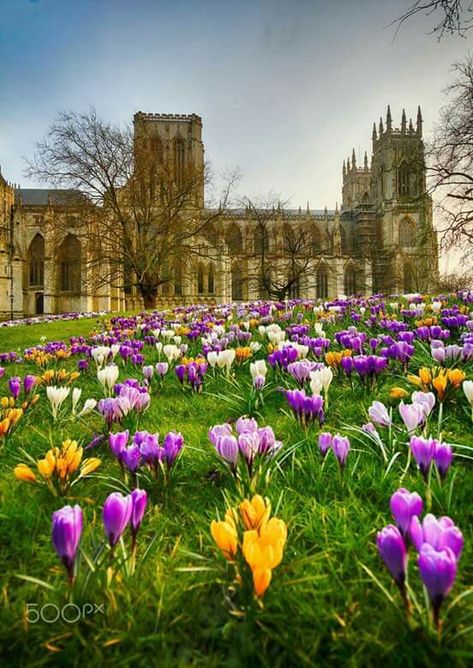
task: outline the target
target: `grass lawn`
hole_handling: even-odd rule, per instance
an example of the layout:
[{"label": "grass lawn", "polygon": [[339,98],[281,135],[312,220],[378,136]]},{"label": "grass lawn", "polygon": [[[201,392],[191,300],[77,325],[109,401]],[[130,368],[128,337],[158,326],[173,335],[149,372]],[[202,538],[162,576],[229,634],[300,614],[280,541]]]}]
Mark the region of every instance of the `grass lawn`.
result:
[{"label": "grass lawn", "polygon": [[[267,359],[272,347],[258,327],[269,316],[252,313],[250,341],[237,343],[250,309],[238,312],[190,311],[186,327],[205,322],[204,335],[220,326],[230,348],[260,343],[250,360],[234,361],[228,379],[222,369],[207,369],[202,392],[193,392],[187,383],[181,386],[172,367],[161,384],[152,376],[150,408],[110,427],[111,432],[145,430],[152,433],[182,432],[185,444],[167,479],[154,480],[144,466],[136,477],[123,471],[107,443],[109,429],[97,410],[73,420],[69,395],[54,422],[44,384],[35,388],[39,397],[0,443],[0,594],[0,658],[2,666],[300,666],[328,665],[371,666],[469,666],[473,660],[472,550],[473,480],[469,457],[473,445],[470,408],[461,387],[448,386],[442,412],[435,387],[436,404],[425,426],[415,431],[453,444],[454,462],[442,483],[433,467],[427,485],[408,450],[409,437],[398,412],[399,400],[389,396],[393,386],[414,391],[401,362],[391,359],[371,387],[364,386],[355,370],[350,376],[337,367],[324,405],[325,421],[303,428],[291,412],[283,389],[297,387],[290,373],[268,367],[262,405],[254,408],[250,361]],[[240,577],[235,578],[235,566],[226,560],[210,535],[210,521],[224,517],[227,507],[236,507],[251,490],[243,481],[239,485],[209,440],[208,430],[252,411],[260,426],[270,425],[282,446],[273,460],[264,460],[264,472],[251,488],[271,501],[271,512],[288,526],[282,562],[273,569],[270,585],[259,600],[254,594],[249,566],[238,551]],[[393,521],[389,507],[391,495],[400,487],[420,493],[425,512],[452,517],[465,541],[455,583],[441,608],[441,635],[433,629],[413,547],[409,547],[408,580],[412,611],[408,621],[399,592],[376,550],[376,533]],[[70,437],[84,447],[100,432],[106,440],[83,455],[102,459],[99,469],[73,486],[67,497],[55,496],[44,486],[15,479],[13,468],[27,462],[39,478],[34,462]],[[360,301],[344,307],[341,314],[318,313],[295,302],[271,316],[283,328],[307,324],[309,337],[316,338],[321,323],[331,352],[345,349],[334,335],[354,325],[367,337],[362,349],[368,353],[370,338],[378,337],[378,355],[388,331],[379,314],[369,320],[369,306]],[[111,491],[129,492],[136,484],[148,492],[148,505],[138,534],[135,568],[132,563],[128,531],[112,556],[102,524],[102,506]],[[0,353],[38,345],[43,337],[52,342],[104,330],[105,318],[0,329]],[[51,544],[51,514],[67,504],[82,506],[84,519],[73,587],[68,586],[66,572]],[[41,368],[33,360],[7,365],[0,381],[0,397],[9,396],[8,379],[13,376],[40,375],[49,369],[74,371],[87,351],[63,359],[52,356]],[[161,361],[152,333],[132,326],[130,317],[113,332],[122,341],[139,340],[146,365]],[[377,427],[382,444],[359,431],[374,399],[393,409],[394,428]],[[343,471],[331,450],[324,459],[317,448],[321,430],[348,436],[352,445]],[[102,399],[104,395],[93,361],[70,386],[82,389],[79,407],[88,398]],[[416,337],[408,372],[435,365],[428,343]],[[143,382],[142,364],[124,360],[118,352],[119,383],[131,377]],[[180,342],[188,345],[187,358],[202,354],[201,335],[194,339],[183,328]],[[448,343],[463,344],[468,325],[451,326]],[[473,361],[465,359],[449,364],[473,380]],[[391,318],[406,322],[407,329],[415,332],[419,318],[392,313]],[[451,298],[450,308],[468,311],[463,301]],[[309,351],[308,360],[325,361],[325,356]],[[441,322],[442,314],[435,316],[427,305],[425,313]],[[286,338],[300,336],[293,327]],[[101,343],[111,343],[104,332]]]}]

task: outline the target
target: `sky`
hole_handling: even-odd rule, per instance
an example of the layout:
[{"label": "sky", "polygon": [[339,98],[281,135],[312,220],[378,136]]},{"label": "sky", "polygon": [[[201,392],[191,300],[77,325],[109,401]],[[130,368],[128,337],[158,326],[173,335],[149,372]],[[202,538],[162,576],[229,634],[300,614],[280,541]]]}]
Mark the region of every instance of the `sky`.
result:
[{"label": "sky", "polygon": [[408,116],[415,116],[418,104],[423,109],[425,137],[431,133],[445,99],[443,91],[451,79],[451,64],[468,54],[473,37],[445,36],[440,42],[429,32],[435,23],[434,17],[421,15],[402,26],[398,34],[390,23],[411,3],[407,0],[0,0],[0,165],[5,178],[24,187],[37,185],[24,179],[24,157],[30,157],[59,110],[83,111],[93,105],[102,117],[120,124],[130,122],[135,111],[162,113],[196,113],[202,116],[206,156],[216,174],[238,168],[242,172],[239,193],[255,198],[271,191],[293,206],[332,207],[341,200],[341,166],[354,147],[360,161],[365,150],[370,151],[372,124],[391,106],[394,124],[399,124],[403,106]]}]

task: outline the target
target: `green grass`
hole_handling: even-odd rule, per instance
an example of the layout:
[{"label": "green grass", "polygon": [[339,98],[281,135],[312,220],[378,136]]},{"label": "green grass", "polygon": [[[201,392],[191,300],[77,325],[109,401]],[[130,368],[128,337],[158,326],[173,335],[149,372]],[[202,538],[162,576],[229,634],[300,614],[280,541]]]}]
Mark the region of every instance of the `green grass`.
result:
[{"label": "green grass", "polygon": [[[0,657],[2,665],[69,666],[272,666],[394,666],[471,665],[473,657],[471,596],[465,596],[446,614],[441,642],[427,627],[426,614],[415,614],[416,627],[407,625],[396,589],[375,550],[376,531],[391,521],[388,499],[399,486],[406,463],[406,446],[388,473],[377,451],[353,439],[347,467],[343,475],[331,453],[323,464],[317,450],[317,427],[304,432],[288,414],[282,393],[269,392],[258,422],[271,425],[287,451],[294,445],[293,453],[280,461],[262,492],[270,498],[274,511],[288,524],[288,538],[282,563],[275,569],[262,609],[228,589],[232,582],[231,570],[210,538],[209,522],[225,512],[226,499],[239,500],[230,476],[215,455],[207,437],[208,427],[239,415],[221,398],[230,394],[230,385],[219,375],[209,374],[202,396],[181,390],[171,372],[160,390],[154,392],[150,409],[144,413],[138,427],[163,434],[170,430],[182,431],[186,444],[168,487],[149,486],[150,502],[138,539],[137,570],[131,577],[118,568],[120,554],[91,573],[88,564],[104,546],[101,505],[122,474],[105,444],[90,453],[104,459],[96,475],[74,486],[74,500],[84,508],[85,519],[79,567],[73,595],[75,604],[103,606],[103,611],[74,622],[27,623],[26,605],[47,606],[46,615],[70,601],[64,571],[50,544],[51,513],[66,503],[39,487],[14,480],[13,466],[24,459],[21,450],[40,458],[51,445],[73,436],[86,445],[94,431],[104,428],[98,416],[83,422],[52,422],[42,388],[40,400],[0,449],[0,596]],[[466,541],[457,581],[444,609],[472,584],[473,478],[467,460],[455,464],[443,487],[433,479],[431,510],[436,515],[449,514],[462,530]],[[350,388],[346,380],[336,377],[332,385],[325,429],[344,432],[366,422],[366,410],[374,397],[388,401],[389,387],[407,384],[404,378],[385,374],[373,394]],[[39,342],[41,336],[51,340],[86,334],[98,324],[93,319],[1,330],[0,350],[21,349]],[[460,392],[445,413],[445,440],[471,445],[471,424]],[[92,371],[76,381],[86,397],[100,398],[101,391]],[[412,464],[401,484],[425,497],[425,484]],[[0,396],[5,394],[9,375],[39,372],[32,364],[10,366],[0,384]],[[244,393],[249,387],[249,367],[247,362],[234,375]],[[422,607],[425,603],[414,563],[410,568],[412,586]],[[230,602],[237,607],[247,604],[247,615],[240,617],[229,615]],[[120,370],[120,379],[141,374],[130,368]],[[157,351],[147,348],[146,358],[155,363]],[[75,359],[59,363],[59,367],[75,368]],[[422,362],[424,353],[419,349],[415,358]]]}]

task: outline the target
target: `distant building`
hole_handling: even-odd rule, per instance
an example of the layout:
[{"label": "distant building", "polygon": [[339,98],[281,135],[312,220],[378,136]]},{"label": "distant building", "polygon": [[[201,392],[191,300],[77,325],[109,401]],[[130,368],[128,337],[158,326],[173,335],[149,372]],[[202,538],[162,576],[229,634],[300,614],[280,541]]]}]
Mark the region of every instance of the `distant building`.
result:
[{"label": "distant building", "polygon": [[[202,232],[203,257],[194,263],[190,272],[174,268],[169,281],[159,287],[158,305],[203,302],[224,302],[263,298],[271,294],[270,285],[287,285],[286,297],[333,298],[340,294],[396,293],[434,290],[438,281],[438,257],[437,238],[432,221],[432,201],[425,191],[426,174],[420,108],[414,126],[403,111],[400,127],[394,129],[389,106],[386,119],[373,126],[371,160],[366,153],[359,167],[354,153],[343,165],[342,207],[333,210],[305,208],[287,210],[278,205],[269,211],[256,212],[250,208],[221,211]],[[77,228],[80,194],[60,190],[24,188],[8,183],[0,173],[0,318],[74,311],[135,309],[143,305],[137,290],[124,280],[122,287],[102,286],[91,293],[86,280],[88,241]],[[201,118],[195,115],[146,114],[139,111],[134,117],[135,139],[143,129],[154,137],[155,149],[175,165],[192,165],[203,171],[204,157]],[[204,207],[204,184],[203,180],[196,206]],[[260,223],[264,215],[264,230]]]}]

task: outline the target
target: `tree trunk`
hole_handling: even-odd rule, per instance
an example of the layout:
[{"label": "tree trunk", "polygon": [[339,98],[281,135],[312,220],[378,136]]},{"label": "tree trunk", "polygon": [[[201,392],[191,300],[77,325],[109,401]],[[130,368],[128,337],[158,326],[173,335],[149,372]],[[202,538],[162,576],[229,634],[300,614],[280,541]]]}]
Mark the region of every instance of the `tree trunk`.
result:
[{"label": "tree trunk", "polygon": [[147,310],[154,310],[156,307],[157,287],[153,287],[140,285],[140,292],[143,299],[144,307]]}]

